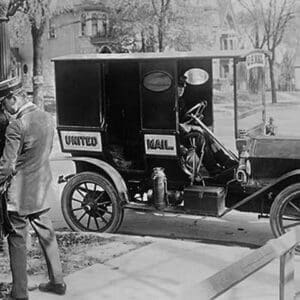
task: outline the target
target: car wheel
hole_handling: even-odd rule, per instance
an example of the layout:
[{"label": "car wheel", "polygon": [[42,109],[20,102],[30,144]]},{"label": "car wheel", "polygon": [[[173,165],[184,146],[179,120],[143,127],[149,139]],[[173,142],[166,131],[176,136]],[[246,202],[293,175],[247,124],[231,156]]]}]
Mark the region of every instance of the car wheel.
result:
[{"label": "car wheel", "polygon": [[[273,234],[277,237],[287,232],[293,228],[300,225],[300,184],[298,183],[289,186],[280,192],[276,197],[271,207],[270,214],[270,223]],[[297,251],[300,250],[300,247],[297,247]]]},{"label": "car wheel", "polygon": [[124,212],[119,200],[118,195],[113,185],[104,176],[91,172],[82,172],[74,176],[68,181],[63,190],[61,202],[61,207],[65,220],[72,230],[76,231],[101,232],[116,232],[122,222]]}]

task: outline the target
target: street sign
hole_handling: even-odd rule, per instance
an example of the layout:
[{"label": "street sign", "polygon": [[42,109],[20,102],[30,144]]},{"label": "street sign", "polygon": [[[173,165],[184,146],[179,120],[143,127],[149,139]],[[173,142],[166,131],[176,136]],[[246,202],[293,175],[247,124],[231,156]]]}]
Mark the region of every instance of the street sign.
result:
[{"label": "street sign", "polygon": [[71,151],[69,150],[78,151],[87,151],[102,152],[102,143],[101,136],[100,132],[80,131],[61,130],[60,133],[61,137],[62,147],[64,151]]}]

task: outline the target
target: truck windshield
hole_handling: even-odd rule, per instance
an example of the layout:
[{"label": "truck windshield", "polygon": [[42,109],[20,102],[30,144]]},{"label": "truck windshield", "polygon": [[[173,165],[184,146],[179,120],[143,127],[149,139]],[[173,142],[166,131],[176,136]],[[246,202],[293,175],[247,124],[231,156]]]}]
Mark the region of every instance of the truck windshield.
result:
[{"label": "truck windshield", "polygon": [[225,145],[235,151],[235,138],[241,134],[258,135],[263,133],[265,120],[265,115],[264,94],[261,83],[263,79],[263,75],[259,67],[248,70],[245,61],[240,61],[234,64],[234,59],[214,59],[213,64],[213,83],[214,123],[215,133]]}]

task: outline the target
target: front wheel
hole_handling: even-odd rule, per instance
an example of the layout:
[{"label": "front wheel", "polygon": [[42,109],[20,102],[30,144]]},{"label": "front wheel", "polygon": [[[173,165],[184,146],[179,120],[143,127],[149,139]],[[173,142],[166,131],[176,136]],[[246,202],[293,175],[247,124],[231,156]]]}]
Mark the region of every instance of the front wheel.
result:
[{"label": "front wheel", "polygon": [[[287,232],[293,228],[300,225],[300,182],[289,186],[280,192],[276,197],[271,207],[270,214],[270,223],[273,234],[277,237]],[[298,246],[296,251],[300,250],[300,247]]]},{"label": "front wheel", "polygon": [[103,232],[115,232],[121,224],[124,212],[122,207],[121,207],[117,192],[112,184],[103,176],[92,172],[82,172],[72,177],[65,186],[62,194],[61,205],[63,215],[65,220],[72,230],[76,231]]}]

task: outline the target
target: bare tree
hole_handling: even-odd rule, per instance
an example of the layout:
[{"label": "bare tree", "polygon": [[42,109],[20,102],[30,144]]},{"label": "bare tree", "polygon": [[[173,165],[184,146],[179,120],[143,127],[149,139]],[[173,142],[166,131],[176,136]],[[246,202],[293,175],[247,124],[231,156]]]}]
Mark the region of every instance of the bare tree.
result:
[{"label": "bare tree", "polygon": [[131,0],[133,1],[125,0],[113,0],[106,4],[110,7],[110,21],[112,26],[112,30],[116,39],[121,36],[131,36],[131,39],[137,40],[139,35],[141,43],[141,51],[155,51],[156,47],[161,53],[167,44],[166,40],[169,26],[170,17],[172,12],[171,5],[172,0]]},{"label": "bare tree", "polygon": [[250,41],[254,47],[268,50],[271,53],[268,57],[272,99],[272,103],[277,103],[276,89],[276,85],[274,73],[274,66],[276,59],[276,49],[282,42],[288,25],[295,15],[295,8],[296,0],[238,0],[239,2],[244,8],[248,15],[248,28],[252,28],[252,32],[248,30],[248,36]]},{"label": "bare tree", "polygon": [[210,48],[213,41],[213,35],[208,30],[211,19],[209,12],[205,13],[204,9],[198,8],[196,12],[193,7],[186,7],[185,3],[180,1],[168,0],[112,0],[105,3],[109,11],[110,37],[117,43],[122,43],[130,41],[135,45],[135,50],[144,52],[165,51],[167,48],[181,51],[192,50],[194,41],[201,42]]},{"label": "bare tree", "polygon": [[159,52],[163,51],[165,46],[164,43],[164,38],[166,34],[166,32],[168,28],[168,15],[170,10],[170,6],[171,0],[151,0],[152,5],[154,13],[154,16],[157,21],[158,39],[158,46]]},{"label": "bare tree", "polygon": [[[137,43],[141,40],[142,43],[142,51],[145,51],[150,47],[148,39],[151,34],[152,30],[151,23],[151,5],[149,1],[141,0],[112,0],[106,3],[106,7],[109,11],[109,36],[114,42],[122,47],[129,47],[133,50],[137,51],[141,49],[138,48]],[[150,49],[154,48],[154,46]]]},{"label": "bare tree", "polygon": [[204,16],[203,11],[194,11],[193,8],[189,7],[183,2],[171,0],[113,0],[108,3],[111,9],[110,18],[110,23],[117,39],[117,36],[130,36],[137,44],[141,42],[141,47],[138,51],[146,52],[163,51],[167,48],[182,51],[191,50],[193,42],[202,40],[206,44],[211,43],[212,38],[207,31],[208,24],[210,19],[207,15]]},{"label": "bare tree", "polygon": [[[72,0],[65,1],[53,0],[11,0],[9,5],[16,6],[20,14],[16,17],[20,19],[26,18],[30,27],[32,37],[33,55],[33,102],[43,109],[44,107],[43,82],[43,36],[45,31],[46,25],[49,20],[53,15],[61,13],[67,10],[72,8]],[[23,30],[28,30],[28,28],[23,28]]]},{"label": "bare tree", "polygon": [[294,51],[290,49],[284,52],[282,61],[280,65],[279,84],[279,89],[283,91],[292,91],[294,88],[294,59],[295,51]]}]

